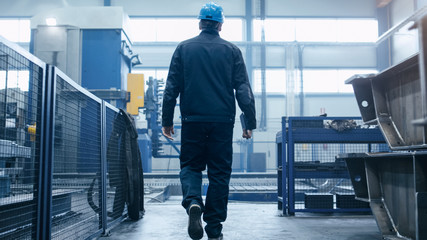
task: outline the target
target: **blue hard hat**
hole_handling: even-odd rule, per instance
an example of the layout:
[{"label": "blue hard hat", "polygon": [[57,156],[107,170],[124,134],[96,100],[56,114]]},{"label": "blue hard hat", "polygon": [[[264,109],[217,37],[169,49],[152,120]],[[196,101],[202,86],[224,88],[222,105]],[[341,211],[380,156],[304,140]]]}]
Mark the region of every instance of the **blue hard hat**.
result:
[{"label": "blue hard hat", "polygon": [[210,2],[206,4],[201,8],[198,19],[210,20],[222,23],[224,22],[224,19],[223,8],[219,5],[213,2]]}]

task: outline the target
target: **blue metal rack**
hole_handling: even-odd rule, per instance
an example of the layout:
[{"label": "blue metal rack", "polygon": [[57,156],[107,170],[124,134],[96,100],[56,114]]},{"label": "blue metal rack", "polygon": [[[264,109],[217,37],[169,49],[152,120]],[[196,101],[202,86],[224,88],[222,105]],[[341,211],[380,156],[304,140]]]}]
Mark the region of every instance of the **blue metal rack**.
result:
[{"label": "blue metal rack", "polygon": [[[282,131],[277,133],[276,138],[278,162],[278,207],[286,215],[292,215],[296,212],[364,212],[369,211],[369,206],[356,202],[355,208],[346,202],[346,208],[340,208],[338,196],[342,196],[337,192],[345,187],[346,194],[354,194],[349,179],[349,175],[345,163],[335,160],[335,156],[339,153],[345,153],[347,148],[351,148],[350,152],[364,152],[389,151],[380,129],[358,124],[362,119],[358,117],[282,117]],[[310,199],[315,196],[331,199],[327,207],[309,204]],[[330,122],[345,122],[351,120],[352,126],[346,129],[335,129],[331,127]],[[331,185],[329,189],[320,189],[327,183]],[[315,185],[316,181],[323,183]],[[306,207],[301,207],[304,201]]]}]

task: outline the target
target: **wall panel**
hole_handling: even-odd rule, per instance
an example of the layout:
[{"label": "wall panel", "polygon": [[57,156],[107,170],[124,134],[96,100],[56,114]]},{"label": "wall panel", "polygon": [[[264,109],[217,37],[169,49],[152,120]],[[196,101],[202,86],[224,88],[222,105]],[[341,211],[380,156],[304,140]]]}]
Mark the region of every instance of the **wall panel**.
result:
[{"label": "wall panel", "polygon": [[[367,17],[372,18],[376,16],[376,10],[375,1],[371,0],[344,1],[342,0],[297,0],[299,1],[291,0],[266,0],[266,13],[267,17],[272,16],[287,16],[304,17],[308,16],[321,17],[329,17],[333,16],[338,17]],[[256,4],[253,11],[257,11]],[[255,4],[259,0],[254,0]]]},{"label": "wall panel", "polygon": [[375,46],[318,46],[305,46],[303,54],[304,67],[332,67],[336,68],[345,67],[376,68],[376,57]]},{"label": "wall panel", "polygon": [[411,15],[414,11],[414,1],[412,0],[395,0],[390,3],[391,25],[393,26],[399,23]]}]

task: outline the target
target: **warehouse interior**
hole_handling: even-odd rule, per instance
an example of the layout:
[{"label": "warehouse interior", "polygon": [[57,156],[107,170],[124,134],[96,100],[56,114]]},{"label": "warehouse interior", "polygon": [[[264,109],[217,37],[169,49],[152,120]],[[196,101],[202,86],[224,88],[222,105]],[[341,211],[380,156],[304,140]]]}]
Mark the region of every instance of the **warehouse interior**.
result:
[{"label": "warehouse interior", "polygon": [[[230,184],[229,215],[224,225],[224,239],[427,239],[427,195],[426,133],[427,113],[426,62],[427,0],[216,0],[224,9],[225,19],[220,36],[236,45],[242,52],[255,99],[257,126],[251,139],[242,139],[240,111],[237,107],[233,139],[233,171]],[[18,0],[0,2],[0,239],[187,239],[187,215],[181,206],[182,194],[179,178],[180,166],[180,113],[176,106],[174,140],[165,139],[161,131],[161,103],[172,55],[179,43],[200,34],[197,16],[205,0],[159,1],[116,0]],[[133,120],[135,126],[137,147],[140,153],[140,162],[125,162],[123,143],[131,134],[127,129]],[[203,192],[210,186],[204,175]],[[137,178],[130,177],[129,168],[137,172]]]}]

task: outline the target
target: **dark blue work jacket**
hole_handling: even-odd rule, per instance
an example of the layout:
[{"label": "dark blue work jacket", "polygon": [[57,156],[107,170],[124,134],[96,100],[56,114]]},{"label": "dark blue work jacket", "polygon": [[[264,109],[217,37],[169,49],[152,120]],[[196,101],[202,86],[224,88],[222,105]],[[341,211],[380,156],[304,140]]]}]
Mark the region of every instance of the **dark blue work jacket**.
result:
[{"label": "dark blue work jacket", "polygon": [[197,37],[181,42],[177,47],[173,55],[170,66],[164,94],[162,112],[162,126],[173,126],[173,115],[177,97],[180,96],[180,109],[183,122],[234,122],[236,111],[235,100],[236,98],[240,108],[244,113],[246,117],[246,129],[255,129],[256,125],[254,97],[249,82],[245,64],[240,49],[233,44],[220,38],[218,31],[211,29],[205,29]]}]

